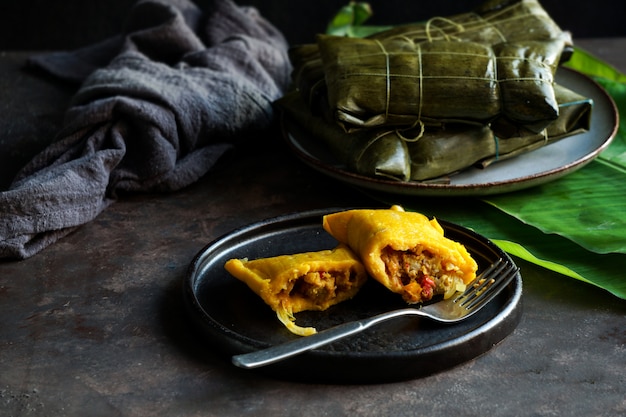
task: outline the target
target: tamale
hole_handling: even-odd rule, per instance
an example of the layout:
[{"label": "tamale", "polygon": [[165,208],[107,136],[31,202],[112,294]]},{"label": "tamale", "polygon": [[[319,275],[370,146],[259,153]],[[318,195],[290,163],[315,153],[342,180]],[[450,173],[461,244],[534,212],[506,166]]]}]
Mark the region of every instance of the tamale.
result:
[{"label": "tamale", "polygon": [[395,293],[401,294],[406,303],[417,303],[430,300],[435,295],[442,294],[448,298],[475,278],[478,265],[463,245],[444,236],[444,230],[436,219],[429,219],[422,214],[415,212],[406,212],[401,206],[394,206],[389,209],[358,209],[329,214],[323,217],[323,228],[339,241],[350,246],[362,261],[370,276]]},{"label": "tamale", "polygon": [[402,38],[387,40],[360,39],[321,35],[318,39],[324,69],[329,105],[334,110],[337,121],[349,131],[353,128],[368,128],[378,126],[410,126],[418,124],[440,123],[444,121],[460,121],[487,122],[500,114],[501,108],[497,76],[496,59],[490,46],[471,42],[437,41],[416,44],[410,40]]},{"label": "tamale", "polygon": [[554,39],[546,41],[529,41],[522,43],[503,43],[495,45],[494,49],[497,57],[497,67],[500,92],[503,104],[503,115],[513,123],[521,126],[535,133],[542,131],[549,124],[558,117],[558,105],[553,88],[555,75],[563,45],[563,39]]},{"label": "tamale", "polygon": [[[348,134],[335,123],[321,116],[311,115],[298,92],[290,92],[276,103],[282,109],[291,133],[298,135],[307,135],[325,144],[340,164],[344,165],[346,170],[370,177],[406,181],[418,181],[435,180],[445,182],[444,176],[448,177],[471,166],[485,167],[497,161],[502,161],[531,151],[563,139],[589,130],[594,101],[555,83],[555,96],[559,106],[559,117],[540,133],[532,133],[525,130],[520,131],[510,125],[498,127],[502,131],[507,131],[507,135],[503,137],[496,135],[489,125],[449,123],[439,127],[428,127],[421,134],[417,128],[402,131],[385,129],[363,129]],[[415,141],[411,139],[419,135],[419,139]]]},{"label": "tamale", "polygon": [[355,128],[369,128],[377,126],[402,126],[439,124],[443,122],[477,122],[488,123],[495,118],[503,116],[533,132],[539,132],[558,116],[558,108],[553,89],[554,78],[564,40],[535,41],[522,44],[503,43],[492,47],[474,42],[436,41],[415,44],[409,39],[375,40],[327,36],[321,35],[318,39],[324,69],[329,105],[334,110],[337,121],[348,131]]},{"label": "tamale", "polygon": [[406,141],[394,131],[384,130],[361,130],[348,134],[337,124],[330,121],[322,115],[314,115],[310,112],[301,95],[296,92],[290,92],[275,103],[284,113],[284,121],[291,134],[310,136],[326,145],[339,163],[345,166],[346,170],[370,177],[403,181],[409,181],[411,168],[409,152]]},{"label": "tamale", "polygon": [[443,176],[449,176],[471,166],[486,167],[497,161],[502,161],[529,152],[573,135],[587,131],[590,127],[593,104],[591,100],[557,84],[555,88],[555,96],[559,104],[559,117],[540,133],[530,133],[524,130],[522,134],[510,135],[505,138],[499,137],[487,126],[447,125],[443,128],[427,130],[417,142],[407,143],[411,160],[411,180],[417,181],[430,180]]},{"label": "tamale", "polygon": [[[562,31],[537,0],[489,0],[473,11],[452,16],[434,17],[425,22],[402,25],[372,35],[368,38],[380,40],[398,38],[409,39],[415,43],[443,40],[469,41],[492,45],[505,42],[519,42],[554,39],[563,39],[564,49],[560,56],[562,62],[567,60],[573,50],[573,44],[570,33]],[[314,95],[324,90],[324,80],[321,60],[317,44],[294,45],[290,50],[290,55],[295,68],[292,76],[294,83],[307,102],[314,105],[317,101],[309,99],[309,95]]]},{"label": "tamale", "polygon": [[546,40],[567,37],[566,47],[570,47],[572,42],[569,33],[563,31],[553,20],[537,0],[491,0],[484,3],[472,11],[449,16],[436,16],[423,22],[402,25],[371,35],[370,38],[381,39],[389,39],[395,37],[409,38],[417,43],[426,41],[443,40],[455,40],[470,41],[493,45],[504,42],[519,42],[535,40]]},{"label": "tamale", "polygon": [[551,123],[541,132],[533,134],[523,130],[504,138],[494,135],[491,143],[496,144],[495,152],[478,160],[475,165],[484,168],[497,161],[505,160],[531,151],[566,138],[588,131],[591,126],[591,119],[593,111],[593,101],[563,86],[555,84],[555,94],[559,107],[559,117]]},{"label": "tamale", "polygon": [[276,312],[278,319],[294,334],[305,336],[316,332],[315,327],[301,327],[295,324],[294,314],[305,310],[322,311],[334,305],[353,297],[367,280],[367,275],[363,265],[350,248],[341,244],[334,249],[302,253],[250,260],[246,259],[230,259],[225,264],[226,270],[236,278],[242,281]]}]

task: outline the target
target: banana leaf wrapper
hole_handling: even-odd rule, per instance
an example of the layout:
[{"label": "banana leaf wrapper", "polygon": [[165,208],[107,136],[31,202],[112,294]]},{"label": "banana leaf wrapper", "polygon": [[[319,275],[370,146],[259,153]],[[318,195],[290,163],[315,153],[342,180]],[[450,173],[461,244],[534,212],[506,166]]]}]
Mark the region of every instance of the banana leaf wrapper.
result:
[{"label": "banana leaf wrapper", "polygon": [[443,41],[415,43],[408,39],[374,40],[320,35],[318,39],[324,70],[329,105],[333,111],[336,119],[347,131],[378,126],[408,127],[417,125],[430,126],[453,122],[470,122],[487,123],[499,117],[508,118],[510,122],[533,132],[539,132],[558,116],[558,108],[553,89],[554,77],[563,47],[563,39],[527,42],[523,44],[503,43],[493,47],[475,42]]},{"label": "banana leaf wrapper", "polygon": [[501,114],[501,108],[497,75],[496,59],[491,47],[479,43],[440,41],[416,44],[407,39],[379,40],[351,38],[321,35],[318,39],[323,63],[329,104],[337,120],[348,131],[354,128],[369,128],[377,126],[393,126],[408,127],[423,123],[427,125],[450,121],[463,121],[487,122]]},{"label": "banana leaf wrapper", "polygon": [[290,48],[289,53],[290,60],[294,69],[292,73],[292,78],[306,103],[313,114],[319,114],[321,110],[327,106],[327,96],[325,80],[324,69],[317,44],[306,44],[296,47]]},{"label": "banana leaf wrapper", "polygon": [[401,295],[406,302],[412,304],[430,300],[435,295],[442,294],[448,298],[458,290],[463,290],[476,276],[477,264],[463,245],[444,236],[444,231],[436,219],[429,219],[421,213],[404,211],[401,206],[394,206],[389,209],[357,209],[334,213],[324,216],[323,221],[323,228],[340,242],[349,246],[360,258],[371,277],[393,292]]},{"label": "banana leaf wrapper", "polygon": [[469,124],[447,124],[441,128],[427,128],[416,141],[412,139],[421,133],[417,130],[365,129],[347,133],[327,116],[313,115],[298,92],[291,92],[277,102],[287,118],[302,135],[308,135],[325,144],[338,161],[348,170],[368,177],[406,181],[449,182],[449,177],[471,166],[485,168],[495,162],[504,160],[526,153],[562,139],[588,131],[591,122],[593,101],[560,85],[555,84],[555,95],[559,105],[559,117],[540,133],[530,133],[524,130],[503,138],[496,135],[489,125]]},{"label": "banana leaf wrapper", "polygon": [[[535,133],[540,132],[558,117],[559,106],[554,91],[554,79],[563,47],[562,40],[551,40],[547,41],[529,41],[522,43],[503,43],[494,46],[497,59],[497,68],[500,93],[503,104],[503,115],[511,124],[521,126]],[[502,135],[501,131],[496,133]]]},{"label": "banana leaf wrapper", "polygon": [[432,180],[438,177],[442,183],[444,178],[472,166],[485,168],[495,162],[509,159],[529,152],[571,136],[588,131],[590,127],[593,105],[593,101],[559,85],[554,86],[560,110],[559,117],[540,133],[534,134],[526,132],[522,135],[499,138],[489,126],[448,125],[443,129],[428,130],[417,142],[407,143],[411,161],[411,180],[417,181]]},{"label": "banana leaf wrapper", "polygon": [[[561,54],[561,62],[567,61],[573,50],[573,43],[570,33],[562,30],[553,20],[537,0],[497,1],[488,1],[473,11],[466,13],[444,17],[434,17],[425,22],[399,26],[374,34],[368,38],[381,40],[399,38],[409,39],[415,43],[443,40],[467,41],[494,45],[505,42],[518,42],[557,39],[563,39],[564,48]],[[315,105],[319,96],[325,94],[324,75],[318,44],[313,43],[294,46],[288,51],[294,68],[292,78],[296,87],[305,97],[305,101]]]},{"label": "banana leaf wrapper", "polygon": [[276,312],[278,318],[292,333],[304,336],[315,333],[316,329],[312,327],[301,327],[296,324],[293,314],[306,310],[321,311],[355,296],[367,279],[367,273],[362,263],[348,246],[341,244],[334,249],[257,259],[253,260],[241,259],[231,259],[226,262],[225,269],[236,278],[243,282],[269,306]]},{"label": "banana leaf wrapper", "polygon": [[[402,25],[371,35],[370,38],[381,39],[387,39],[395,37],[402,37],[409,38],[415,42],[420,42],[438,40],[453,40],[470,41],[494,45],[505,42],[520,42],[552,39],[565,37],[567,41],[565,46],[569,51],[573,45],[570,34],[559,27],[537,0],[489,0],[470,12],[448,16],[431,18],[424,22]],[[568,53],[564,53],[563,58],[567,59]]]},{"label": "banana leaf wrapper", "polygon": [[405,181],[409,181],[411,166],[409,152],[406,141],[402,139],[395,131],[383,130],[361,130],[348,134],[337,124],[322,114],[312,114],[310,110],[299,93],[294,91],[287,94],[276,102],[277,107],[281,109],[284,115],[283,122],[290,125],[290,130],[296,130],[295,134],[308,136],[320,141],[346,170],[369,177]]}]

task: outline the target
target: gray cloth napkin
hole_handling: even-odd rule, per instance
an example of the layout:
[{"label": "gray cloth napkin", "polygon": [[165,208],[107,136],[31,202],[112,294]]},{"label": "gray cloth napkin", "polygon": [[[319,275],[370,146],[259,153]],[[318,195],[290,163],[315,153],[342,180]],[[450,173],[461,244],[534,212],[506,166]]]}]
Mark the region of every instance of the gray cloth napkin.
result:
[{"label": "gray cloth napkin", "polygon": [[123,34],[77,51],[53,53],[32,58],[31,63],[66,81],[81,83],[72,101],[58,139],[22,169],[8,190],[0,192],[0,258],[23,259],[33,255],[80,226],[92,220],[123,193],[173,191],[191,184],[211,169],[237,138],[252,130],[269,127],[273,119],[272,102],[282,95],[289,83],[291,69],[287,55],[287,44],[282,34],[252,8],[236,6],[231,0],[211,0],[201,10],[188,0],[143,0],[134,6]]}]

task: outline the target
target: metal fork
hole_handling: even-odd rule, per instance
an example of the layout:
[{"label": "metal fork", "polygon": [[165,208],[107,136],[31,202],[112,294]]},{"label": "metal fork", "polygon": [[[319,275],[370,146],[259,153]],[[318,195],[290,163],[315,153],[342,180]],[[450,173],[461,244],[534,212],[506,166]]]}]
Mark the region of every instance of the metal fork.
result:
[{"label": "metal fork", "polygon": [[476,313],[508,285],[520,269],[510,262],[502,259],[497,260],[473,280],[464,292],[451,298],[417,308],[405,308],[384,313],[365,319],[341,324],[314,334],[254,352],[232,356],[232,364],[242,368],[256,368],[271,364],[330,343],[337,340],[360,332],[372,326],[397,317],[412,315],[425,317],[439,322],[452,323],[466,319]]}]

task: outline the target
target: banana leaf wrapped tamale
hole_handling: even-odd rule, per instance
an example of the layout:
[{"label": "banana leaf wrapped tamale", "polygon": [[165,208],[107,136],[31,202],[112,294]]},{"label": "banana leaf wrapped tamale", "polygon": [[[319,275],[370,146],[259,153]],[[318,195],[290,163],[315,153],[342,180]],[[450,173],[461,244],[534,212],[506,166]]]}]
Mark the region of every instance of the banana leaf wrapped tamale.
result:
[{"label": "banana leaf wrapped tamale", "polygon": [[[472,12],[446,17],[435,17],[425,22],[400,26],[374,34],[368,38],[381,40],[399,38],[409,39],[415,43],[443,40],[451,40],[477,42],[492,45],[504,42],[517,42],[556,39],[562,39],[565,46],[560,59],[565,62],[573,50],[571,36],[568,32],[562,31],[543,8],[537,0],[489,0]],[[317,43],[293,46],[289,52],[294,68],[292,76],[295,85],[305,97],[305,102],[315,105],[319,96],[325,94],[325,85],[321,59]]]},{"label": "banana leaf wrapped tamale", "polygon": [[[478,42],[493,45],[504,42],[513,42],[543,40],[565,37],[567,41],[565,46],[569,53],[572,42],[570,34],[562,30],[549,15],[537,0],[491,0],[484,3],[472,11],[445,17],[434,17],[424,22],[402,25],[373,34],[370,38],[385,39],[396,37],[409,38],[415,42],[439,40],[458,40]],[[568,53],[564,53],[564,58],[567,59]]]},{"label": "banana leaf wrapped tamale", "polygon": [[334,111],[336,119],[348,129],[354,128],[368,128],[376,126],[410,126],[422,123],[428,124],[457,120],[468,120],[478,122],[487,122],[500,114],[500,101],[497,77],[496,59],[490,47],[479,43],[438,41],[416,44],[406,39],[395,39],[386,41],[328,36],[319,36],[318,41],[323,61],[329,104]]},{"label": "banana leaf wrapped tamale", "polygon": [[312,114],[301,95],[294,91],[287,94],[276,103],[285,115],[283,122],[290,133],[298,135],[309,135],[327,146],[335,158],[346,170],[370,177],[404,181],[410,180],[411,166],[409,151],[406,141],[401,138],[396,131],[365,129],[348,134],[337,124],[328,120],[324,115]]},{"label": "banana leaf wrapped tamale", "polygon": [[452,123],[437,128],[426,128],[416,142],[411,139],[420,134],[419,129],[400,130],[383,128],[365,129],[347,133],[338,125],[322,115],[313,115],[299,93],[291,92],[277,102],[294,129],[300,129],[302,134],[306,134],[327,145],[335,157],[348,170],[364,176],[402,181],[442,181],[455,173],[471,166],[487,167],[494,162],[505,160],[588,130],[590,126],[593,105],[592,101],[560,85],[554,84],[555,96],[559,106],[559,117],[540,133],[519,132],[499,138],[488,125],[476,125]]},{"label": "banana leaf wrapped tamale", "polygon": [[485,168],[495,162],[509,159],[588,130],[590,126],[593,105],[592,101],[560,85],[555,85],[556,98],[559,103],[559,117],[540,133],[525,132],[520,135],[512,135],[505,138],[498,137],[489,126],[446,125],[445,128],[428,130],[418,141],[407,144],[411,162],[410,175],[411,180],[420,181],[451,175],[471,166]]},{"label": "banana leaf wrapped tamale", "polygon": [[411,39],[399,38],[384,40],[351,38],[320,35],[318,39],[324,70],[328,101],[336,119],[347,131],[378,126],[408,127],[418,125],[438,125],[448,122],[488,123],[497,118],[504,117],[512,123],[534,132],[539,132],[558,116],[558,108],[553,89],[554,75],[563,46],[563,39],[529,42],[521,44],[505,43],[494,46],[464,41],[438,41],[415,43]]},{"label": "banana leaf wrapped tamale", "polygon": [[585,132],[590,129],[594,101],[556,83],[554,87],[556,100],[559,104],[559,117],[547,126],[543,131],[536,134],[524,132],[506,137],[493,137],[492,143],[498,143],[498,151],[480,159],[476,164],[484,168],[494,162],[507,159],[533,150],[572,136]]}]

